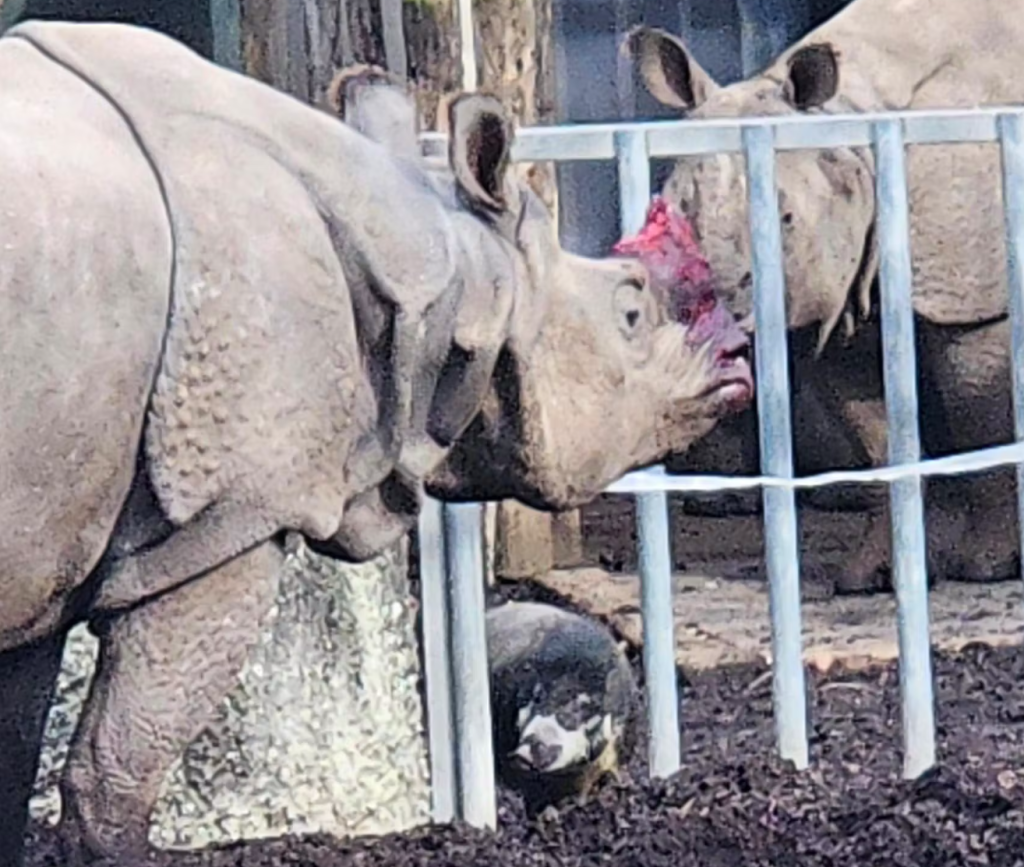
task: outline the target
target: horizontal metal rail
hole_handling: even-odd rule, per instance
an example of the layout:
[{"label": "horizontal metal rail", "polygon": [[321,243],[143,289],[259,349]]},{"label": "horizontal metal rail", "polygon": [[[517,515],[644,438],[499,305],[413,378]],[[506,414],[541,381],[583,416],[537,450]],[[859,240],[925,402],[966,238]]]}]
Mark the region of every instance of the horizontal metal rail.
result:
[{"label": "horizontal metal rail", "polygon": [[[516,161],[618,160],[623,229],[636,228],[642,196],[649,192],[649,158],[744,152],[748,163],[748,200],[752,242],[761,452],[766,474],[760,477],[666,476],[661,467],[629,474],[608,487],[608,493],[637,493],[645,642],[644,659],[650,697],[651,771],[660,777],[672,772],[679,762],[678,704],[673,661],[671,566],[665,491],[707,491],[763,487],[774,657],[773,693],[780,754],[802,768],[808,763],[799,599],[799,568],[794,490],[840,483],[891,482],[893,551],[901,661],[905,777],[915,777],[935,762],[935,740],[921,476],[964,473],[1013,463],[1024,480],[1024,209],[1024,107],[991,107],[977,109],[581,125],[519,129],[511,157]],[[890,429],[890,466],[858,471],[837,471],[804,478],[793,478],[784,282],[773,151],[838,147],[870,147],[875,154],[886,403]],[[1016,444],[921,462],[918,430],[905,146],[995,141],[1001,145],[1009,272]],[[447,542],[459,563],[451,590],[456,624],[452,650],[463,666],[481,646],[482,631],[468,620],[484,613],[479,590],[458,585],[483,582],[477,527],[466,513],[464,530],[452,532]],[[466,687],[457,685],[456,738],[476,740],[475,749],[463,743],[455,748],[477,781],[461,781],[462,796],[480,800],[479,805],[462,805],[467,820],[490,825],[494,803],[483,792],[489,785],[480,741],[489,742],[489,733],[479,728],[487,717]],[[429,133],[422,137],[427,154],[442,153],[446,137]],[[1024,537],[1024,487],[1018,488],[1021,533]],[[478,689],[486,682],[477,666],[472,676]]]},{"label": "horizontal metal rail", "polygon": [[[610,160],[615,158],[615,135],[626,130],[645,135],[648,155],[652,158],[743,152],[742,130],[757,127],[774,129],[774,148],[778,151],[843,147],[874,147],[872,124],[885,120],[896,120],[902,124],[904,143],[916,145],[999,141],[997,122],[1000,115],[1021,113],[1022,107],[1009,106],[971,109],[828,115],[795,115],[733,119],[695,120],[523,127],[517,130],[511,156],[514,161],[552,160],[557,161]],[[439,133],[425,133],[421,135],[426,154],[442,154],[447,137]]]},{"label": "horizontal metal rail", "polygon": [[1018,442],[896,466],[887,466],[858,470],[835,470],[812,475],[789,478],[771,476],[669,475],[642,470],[625,475],[605,489],[604,493],[619,494],[637,494],[659,490],[680,493],[703,493],[721,491],[749,490],[762,487],[787,488],[797,490],[813,489],[837,485],[891,483],[903,478],[960,475],[1024,463],[1024,442]]}]

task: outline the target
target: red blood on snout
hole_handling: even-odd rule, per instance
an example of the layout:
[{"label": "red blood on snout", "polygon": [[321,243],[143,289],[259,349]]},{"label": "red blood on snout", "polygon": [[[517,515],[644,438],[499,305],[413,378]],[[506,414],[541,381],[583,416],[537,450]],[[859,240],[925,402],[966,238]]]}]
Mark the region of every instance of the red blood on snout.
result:
[{"label": "red blood on snout", "polygon": [[688,342],[698,346],[718,335],[731,354],[738,350],[734,345],[741,334],[731,314],[719,303],[713,287],[710,267],[700,250],[692,224],[683,214],[671,207],[663,197],[657,195],[650,205],[644,225],[635,236],[620,240],[613,249],[614,253],[636,257],[645,265],[653,288],[661,292],[668,298],[671,316],[689,327]]},{"label": "red blood on snout", "polygon": [[644,225],[636,236],[622,239],[614,246],[614,253],[638,258],[647,270],[652,290],[667,299],[671,316],[686,327],[686,343],[693,347],[710,346],[715,364],[729,385],[736,390],[738,404],[750,400],[754,386],[747,359],[750,342],[727,307],[719,302],[713,283],[710,267],[700,250],[694,230],[686,216],[672,208],[664,198],[657,196],[652,202]]}]

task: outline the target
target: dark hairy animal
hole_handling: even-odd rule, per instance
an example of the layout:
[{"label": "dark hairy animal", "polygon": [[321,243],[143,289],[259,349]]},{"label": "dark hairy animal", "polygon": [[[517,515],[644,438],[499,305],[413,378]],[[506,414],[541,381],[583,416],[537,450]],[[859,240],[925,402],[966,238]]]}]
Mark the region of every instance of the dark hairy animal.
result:
[{"label": "dark hairy animal", "polygon": [[495,759],[499,781],[522,794],[527,808],[533,814],[570,797],[583,801],[606,774],[616,778],[633,753],[639,721],[639,691],[628,661],[609,630],[593,620],[546,604],[511,602],[488,610],[486,617]]}]

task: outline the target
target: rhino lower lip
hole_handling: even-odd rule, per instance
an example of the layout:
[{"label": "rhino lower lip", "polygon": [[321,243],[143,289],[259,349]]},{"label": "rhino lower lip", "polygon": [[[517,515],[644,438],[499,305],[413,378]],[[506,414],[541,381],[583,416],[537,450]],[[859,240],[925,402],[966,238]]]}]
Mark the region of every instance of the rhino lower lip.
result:
[{"label": "rhino lower lip", "polygon": [[730,404],[744,404],[752,400],[755,388],[751,369],[745,357],[739,356],[732,357],[726,356],[718,359],[716,363],[719,373],[717,380],[710,391],[723,395]]}]

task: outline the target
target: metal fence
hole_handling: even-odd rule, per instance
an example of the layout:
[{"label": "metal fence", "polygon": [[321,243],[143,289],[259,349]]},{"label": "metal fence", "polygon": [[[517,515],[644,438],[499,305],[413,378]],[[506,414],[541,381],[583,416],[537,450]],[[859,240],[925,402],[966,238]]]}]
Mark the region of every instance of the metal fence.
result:
[{"label": "metal fence", "polygon": [[[622,232],[633,233],[642,225],[651,196],[649,158],[732,152],[745,153],[752,254],[756,340],[755,363],[763,477],[667,476],[661,467],[627,475],[607,490],[636,495],[644,643],[643,651],[649,706],[651,775],[670,776],[681,763],[675,666],[667,491],[708,491],[762,487],[772,635],[773,701],[779,753],[801,770],[808,765],[807,716],[802,647],[795,489],[853,482],[890,482],[894,582],[897,602],[905,777],[914,777],[935,763],[935,731],[921,476],[964,473],[1006,464],[1017,464],[1019,514],[1024,517],[1024,195],[1024,109],[1009,108],[525,128],[518,133],[512,156],[516,161],[616,159],[619,168]],[[794,480],[781,234],[776,193],[774,151],[853,146],[874,149],[889,466],[866,471],[835,472]],[[920,462],[905,145],[997,141],[1001,147],[1012,339],[1012,373],[1016,444],[936,460]],[[421,569],[434,817],[439,822],[457,817],[477,826],[494,826],[496,815],[483,600],[482,528],[479,504],[445,505],[428,501],[420,523]],[[424,135],[424,150],[436,153],[444,137]]]}]

